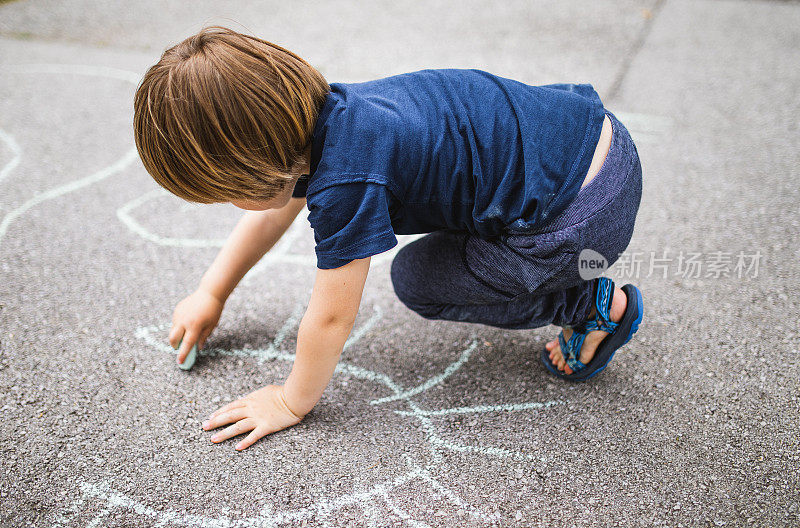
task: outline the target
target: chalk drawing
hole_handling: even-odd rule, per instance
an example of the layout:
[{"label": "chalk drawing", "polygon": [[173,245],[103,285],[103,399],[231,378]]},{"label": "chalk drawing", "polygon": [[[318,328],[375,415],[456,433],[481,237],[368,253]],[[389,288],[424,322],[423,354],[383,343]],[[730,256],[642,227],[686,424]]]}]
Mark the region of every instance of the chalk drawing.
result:
[{"label": "chalk drawing", "polygon": [[[0,245],[11,223],[32,208],[45,201],[53,199],[103,180],[125,169],[138,158],[137,149],[131,148],[118,161],[84,178],[47,190],[28,200],[5,215],[0,223]],[[135,72],[113,68],[82,65],[48,64],[22,64],[18,65],[4,65],[3,69],[4,73],[42,73],[64,75],[74,74],[104,77],[126,81],[135,84],[139,83],[139,77]]]},{"label": "chalk drawing", "polygon": [[640,143],[655,143],[665,140],[664,136],[671,132],[674,123],[673,119],[668,117],[645,114],[622,112],[612,112],[628,130],[635,142]]},{"label": "chalk drawing", "polygon": [[99,66],[93,65],[46,63],[30,63],[28,64],[4,64],[3,69],[4,73],[34,73],[55,74],[64,76],[75,75],[80,75],[102,77],[124,81],[137,86],[141,79],[141,75],[131,71],[112,67]]},{"label": "chalk drawing", "polygon": [[14,170],[21,160],[22,151],[13,136],[2,129],[0,129],[0,141],[6,144],[11,151],[13,156],[10,162],[9,162],[0,169],[0,183]]},{"label": "chalk drawing", "polygon": [[[308,210],[304,209],[271,250],[266,253],[244,276],[240,284],[248,282],[274,264],[295,265],[315,268],[317,259],[313,253],[292,253],[291,249],[294,242],[303,235],[314,237],[308,221]],[[157,188],[138,197],[122,205],[117,211],[117,218],[135,234],[150,242],[164,246],[190,248],[222,248],[226,239],[209,239],[183,238],[162,236],[152,232],[134,218],[132,212],[149,201],[160,198],[175,201],[179,200],[163,188]],[[379,265],[391,261],[396,253],[405,245],[425,234],[416,235],[397,235],[398,244],[390,250],[372,257],[370,265]],[[188,208],[178,208],[184,211]],[[170,209],[176,208],[170,205]]]},{"label": "chalk drawing", "polygon": [[29,210],[35,206],[45,201],[56,198],[81,188],[91,185],[123,170],[139,157],[135,148],[130,150],[120,159],[111,165],[104,168],[86,177],[48,190],[26,201],[18,207],[10,211],[0,222],[0,245],[7,231],[10,224]]},{"label": "chalk drawing", "polygon": [[[100,507],[100,512],[88,522],[98,525],[112,511],[149,518],[157,526],[239,527],[250,526],[296,526],[298,522],[312,519],[321,526],[330,526],[337,511],[346,507],[356,506],[362,509],[370,525],[377,526],[378,520],[393,517],[412,528],[432,526],[411,515],[394,500],[401,486],[412,484],[416,490],[426,485],[430,495],[440,497],[478,522],[495,522],[501,519],[498,514],[485,512],[480,507],[470,504],[439,480],[434,474],[444,463],[443,451],[470,453],[481,456],[515,460],[527,463],[546,464],[547,457],[488,445],[470,445],[441,437],[432,418],[454,414],[535,411],[543,410],[565,402],[553,401],[438,409],[425,409],[412,398],[437,386],[467,364],[478,350],[480,341],[473,335],[468,344],[453,362],[418,386],[406,387],[386,374],[344,361],[335,366],[334,376],[345,375],[375,384],[390,392],[388,396],[367,401],[377,409],[384,403],[399,401],[407,404],[407,410],[393,410],[397,415],[409,417],[409,428],[417,428],[424,433],[425,442],[419,447],[427,452],[429,463],[423,464],[403,454],[408,470],[389,480],[334,498],[321,498],[305,508],[278,512],[270,506],[264,507],[256,516],[237,519],[218,513],[212,516],[187,515],[175,510],[155,510],[114,489],[106,481],[80,484],[80,496],[62,513],[57,516],[55,526],[64,528],[82,525],[81,510],[90,503]],[[199,351],[202,358],[233,357],[249,358],[260,363],[271,361],[293,362],[296,355],[287,349],[285,341],[298,327],[305,307],[298,304],[282,325],[266,348],[256,349],[232,349],[209,348]],[[178,354],[163,338],[171,323],[139,327],[134,335],[155,351],[172,356]],[[356,346],[367,333],[375,330],[382,317],[381,309],[374,307],[370,316],[354,329],[343,350]]]},{"label": "chalk drawing", "polygon": [[[357,492],[331,500],[319,499],[305,509],[286,512],[275,512],[270,506],[266,506],[254,516],[237,519],[225,516],[205,516],[162,509],[156,510],[113,489],[109,484],[104,482],[96,484],[84,483],[79,484],[81,497],[71,503],[67,510],[73,516],[59,515],[54,519],[53,528],[75,526],[97,526],[112,510],[116,510],[147,518],[154,522],[154,526],[190,526],[202,528],[218,528],[298,526],[302,521],[315,520],[314,526],[331,526],[325,518],[348,506],[360,506],[374,519],[380,519],[381,514],[376,509],[379,503],[391,497],[390,492],[404,485],[416,481],[430,484],[433,492],[449,500],[479,521],[499,521],[499,515],[481,512],[460,499],[455,493],[441,485],[427,469],[413,465],[409,471],[383,484],[378,484],[367,490]],[[80,509],[91,500],[106,506],[85,525],[79,518]],[[417,526],[429,526],[410,518],[406,512],[406,518]]]},{"label": "chalk drawing", "polygon": [[163,246],[182,247],[222,247],[225,241],[224,239],[211,240],[209,239],[195,239],[163,237],[149,231],[140,224],[130,215],[130,211],[155,197],[166,196],[173,196],[162,188],[157,188],[130,201],[119,208],[116,212],[117,217],[133,232],[146,240]]}]

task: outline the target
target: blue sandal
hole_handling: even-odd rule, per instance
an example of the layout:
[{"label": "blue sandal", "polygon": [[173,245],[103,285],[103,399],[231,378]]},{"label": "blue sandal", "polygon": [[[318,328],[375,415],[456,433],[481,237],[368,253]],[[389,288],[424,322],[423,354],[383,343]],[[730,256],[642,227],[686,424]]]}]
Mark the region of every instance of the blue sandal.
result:
[{"label": "blue sandal", "polygon": [[[622,319],[618,323],[611,321],[609,313],[614,293],[614,284],[612,280],[601,276],[598,283],[595,303],[597,316],[572,328],[573,332],[568,341],[564,339],[563,330],[558,337],[561,351],[573,373],[568,375],[558,369],[550,360],[547,348],[543,349],[541,358],[548,370],[560,378],[572,381],[585,381],[602,371],[612,359],[616,350],[628,342],[637,331],[643,316],[643,302],[640,290],[631,284],[626,284],[622,288],[627,297],[627,307]],[[602,330],[610,333],[600,342],[592,359],[586,365],[579,361],[580,350],[587,334],[595,330]]]}]

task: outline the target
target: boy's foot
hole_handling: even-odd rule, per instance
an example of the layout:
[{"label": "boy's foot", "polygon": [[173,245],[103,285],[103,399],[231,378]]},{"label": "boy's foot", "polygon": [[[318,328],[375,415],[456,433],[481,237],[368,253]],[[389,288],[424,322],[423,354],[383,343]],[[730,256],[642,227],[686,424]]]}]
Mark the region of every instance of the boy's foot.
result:
[{"label": "boy's foot", "polygon": [[[579,356],[579,361],[585,365],[592,359],[599,344],[610,333],[600,330],[595,330],[588,333],[582,345]],[[622,319],[627,307],[627,297],[624,291],[620,287],[615,287],[609,314],[612,322],[618,322]],[[562,355],[558,339],[557,338],[545,344],[545,346],[549,353],[550,360],[559,370],[564,372],[569,375],[573,372]],[[572,329],[564,327],[563,330],[565,341],[568,341],[572,334]],[[593,319],[596,315],[596,308],[593,307],[588,319]]]}]

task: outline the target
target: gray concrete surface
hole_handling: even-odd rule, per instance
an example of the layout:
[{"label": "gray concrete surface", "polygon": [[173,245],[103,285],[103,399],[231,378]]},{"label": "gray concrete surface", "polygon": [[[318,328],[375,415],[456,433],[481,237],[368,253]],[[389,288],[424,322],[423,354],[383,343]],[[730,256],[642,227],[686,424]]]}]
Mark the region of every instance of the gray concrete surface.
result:
[{"label": "gray concrete surface", "polygon": [[[6,2],[0,10],[0,526],[84,526],[796,526],[800,521],[800,388],[799,301],[800,269],[800,97],[800,3],[710,0],[569,2],[356,2],[296,3],[202,2]],[[180,371],[165,340],[174,305],[193,289],[241,212],[231,206],[195,206],[160,192],[136,158],[130,129],[134,84],[164,48],[210,22],[245,28],[302,54],[331,81],[363,80],[426,67],[476,67],[528,82],[590,82],[632,132],[644,163],[644,196],[629,254],[608,272],[614,280],[637,283],[645,295],[643,328],[602,374],[585,385],[564,385],[548,375],[536,356],[556,328],[519,331],[420,319],[395,298],[388,275],[391,253],[375,259],[352,340],[320,404],[300,425],[270,436],[239,454],[232,440],[213,446],[199,422],[223,403],[288,375],[298,321],[314,278],[313,239],[302,217],[282,244],[243,280],[193,371]],[[758,268],[736,268],[740,256]]]}]

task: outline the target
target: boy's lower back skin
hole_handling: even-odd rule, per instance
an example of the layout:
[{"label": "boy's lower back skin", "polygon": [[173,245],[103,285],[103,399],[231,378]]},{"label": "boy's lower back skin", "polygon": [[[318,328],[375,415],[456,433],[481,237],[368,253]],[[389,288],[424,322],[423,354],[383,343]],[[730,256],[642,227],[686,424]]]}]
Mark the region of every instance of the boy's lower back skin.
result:
[{"label": "boy's lower back skin", "polygon": [[[220,319],[226,300],[250,268],[273,247],[305,206],[315,233],[318,268],[309,304],[298,328],[296,359],[283,385],[267,385],[216,410],[202,425],[205,430],[228,426],[210,437],[216,443],[248,432],[235,448],[242,451],[264,436],[299,423],[316,405],[330,380],[356,317],[372,256],[396,245],[395,233],[431,233],[401,249],[392,263],[392,282],[401,301],[425,318],[480,323],[508,329],[534,328],[553,324],[564,327],[558,338],[547,343],[540,355],[547,369],[563,379],[583,382],[603,370],[616,352],[635,333],[642,318],[642,293],[631,284],[620,288],[604,277],[587,277],[579,267],[579,252],[588,248],[602,255],[609,266],[629,244],[641,196],[641,165],[627,130],[602,105],[590,85],[533,87],[476,70],[427,70],[367,83],[329,85],[318,72],[293,53],[269,42],[214,26],[170,48],[146,74],[136,93],[134,125],[136,144],[146,169],[160,185],[181,198],[198,203],[230,203],[246,211],[194,292],[176,305],[168,338],[181,365],[194,345],[201,349]],[[513,121],[525,109],[537,109],[530,123]]]}]

